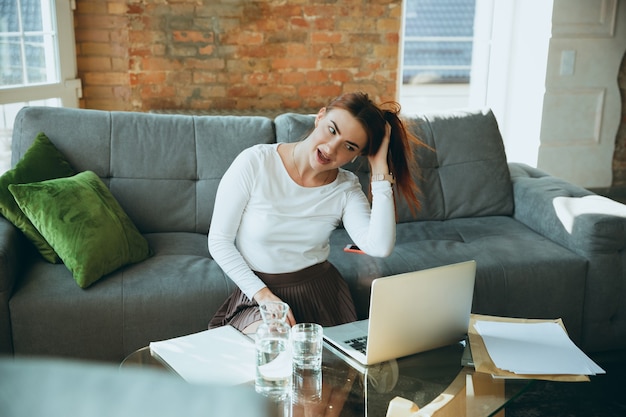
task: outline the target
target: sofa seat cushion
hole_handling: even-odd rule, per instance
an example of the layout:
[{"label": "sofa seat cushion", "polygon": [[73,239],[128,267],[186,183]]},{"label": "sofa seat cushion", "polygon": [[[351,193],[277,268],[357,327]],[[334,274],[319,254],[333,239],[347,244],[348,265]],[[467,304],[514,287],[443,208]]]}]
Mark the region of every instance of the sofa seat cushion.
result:
[{"label": "sofa seat cushion", "polygon": [[[344,230],[338,230],[333,234],[330,260],[336,265],[351,287],[359,316],[364,317],[368,312],[370,283],[374,278],[417,270],[474,259],[478,263],[472,312],[476,313],[515,317],[542,318],[563,318],[566,327],[575,341],[581,338],[582,313],[587,265],[586,259],[575,254],[536,233],[508,216],[491,216],[482,218],[452,219],[444,222],[427,221],[398,224],[396,246],[389,258],[375,258],[364,255],[346,253],[341,249],[351,241]],[[550,293],[550,302],[546,302],[546,293]]]},{"label": "sofa seat cushion", "polygon": [[9,303],[15,348],[20,354],[39,355],[52,354],[80,358],[119,362],[127,355],[153,341],[175,337],[207,329],[210,318],[235,287],[231,280],[226,277],[208,254],[206,234],[180,232],[148,234],[144,236],[155,254],[143,262],[123,267],[83,291],[72,281],[70,272],[62,265],[52,265],[38,258],[29,266]]},{"label": "sofa seat cushion", "polygon": [[[58,356],[110,361],[116,360],[122,355],[123,337],[122,280],[115,276],[98,282],[86,290],[80,289],[73,280],[71,272],[62,264],[51,264],[38,257],[33,257],[33,262],[27,266],[9,302],[14,349],[19,355]],[[123,274],[122,269],[114,275]]]}]

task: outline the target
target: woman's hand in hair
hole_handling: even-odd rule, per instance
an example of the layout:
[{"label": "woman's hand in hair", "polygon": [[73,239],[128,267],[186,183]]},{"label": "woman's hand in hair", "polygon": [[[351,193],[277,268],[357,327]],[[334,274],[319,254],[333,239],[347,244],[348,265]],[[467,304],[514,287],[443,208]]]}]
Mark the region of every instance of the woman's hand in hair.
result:
[{"label": "woman's hand in hair", "polygon": [[368,158],[370,165],[372,174],[389,174],[388,159],[389,146],[391,134],[391,126],[387,121],[385,128],[385,134],[382,140],[380,147],[378,151],[375,155],[370,155]]}]

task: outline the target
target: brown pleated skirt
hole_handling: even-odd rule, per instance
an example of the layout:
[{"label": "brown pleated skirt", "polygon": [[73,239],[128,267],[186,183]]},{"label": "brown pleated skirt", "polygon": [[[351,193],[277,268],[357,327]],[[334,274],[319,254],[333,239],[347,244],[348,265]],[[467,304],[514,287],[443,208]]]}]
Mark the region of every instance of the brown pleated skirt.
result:
[{"label": "brown pleated skirt", "polygon": [[[330,326],[355,321],[357,318],[354,304],[348,286],[336,268],[330,262],[326,261],[293,273],[277,274],[268,274],[255,272],[274,294],[289,305],[297,322],[313,322],[325,326]],[[229,324],[241,331],[254,322],[260,321],[261,317],[258,304],[250,300],[238,287],[223,304],[209,323],[209,329]]]}]

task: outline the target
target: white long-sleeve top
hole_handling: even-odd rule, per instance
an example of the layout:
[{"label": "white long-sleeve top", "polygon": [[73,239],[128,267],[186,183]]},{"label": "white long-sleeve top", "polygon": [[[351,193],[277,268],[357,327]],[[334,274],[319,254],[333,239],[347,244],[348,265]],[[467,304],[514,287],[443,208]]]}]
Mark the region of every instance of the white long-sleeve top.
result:
[{"label": "white long-sleeve top", "polygon": [[387,181],[372,182],[372,207],[363,192],[357,176],[348,170],[340,169],[337,178],[329,184],[317,187],[302,187],[290,177],[277,151],[279,144],[261,144],[244,150],[234,161],[222,178],[218,188],[208,237],[209,249],[212,257],[249,299],[266,285],[252,271],[268,273],[284,273],[297,271],[326,260],[330,252],[329,243],[330,234],[341,222],[355,244],[366,253],[372,256],[388,256],[394,248],[396,234],[394,205],[391,184]]}]

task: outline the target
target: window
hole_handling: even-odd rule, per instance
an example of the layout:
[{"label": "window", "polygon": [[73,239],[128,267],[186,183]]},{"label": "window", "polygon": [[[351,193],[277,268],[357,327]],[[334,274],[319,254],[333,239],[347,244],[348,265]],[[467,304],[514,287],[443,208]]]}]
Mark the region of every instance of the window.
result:
[{"label": "window", "polygon": [[80,82],[76,77],[76,63],[71,0],[0,0],[0,172],[6,171],[10,166],[10,140],[14,118],[19,109],[26,105],[36,105],[77,107],[80,94]]},{"label": "window", "polygon": [[474,18],[474,0],[407,0],[404,46],[403,84],[443,83],[469,83],[469,78],[471,67]]},{"label": "window", "polygon": [[29,0],[17,0],[9,1],[3,0],[0,4],[0,43],[2,60],[0,64],[0,82],[3,87],[11,87],[58,82],[59,76],[57,68],[57,47],[54,17],[51,1]]},{"label": "window", "polygon": [[405,0],[402,71],[401,102],[405,111],[412,112],[422,112],[439,108],[466,107],[469,93],[470,74],[472,69],[472,56],[474,37],[475,0]]}]

